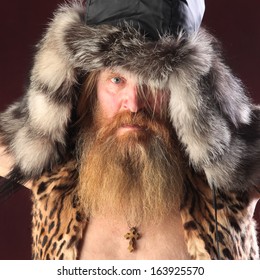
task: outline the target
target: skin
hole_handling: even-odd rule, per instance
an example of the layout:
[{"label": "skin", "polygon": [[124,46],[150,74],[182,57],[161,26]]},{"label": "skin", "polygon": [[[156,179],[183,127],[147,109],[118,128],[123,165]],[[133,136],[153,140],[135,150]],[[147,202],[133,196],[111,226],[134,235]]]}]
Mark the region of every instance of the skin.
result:
[{"label": "skin", "polygon": [[0,146],[0,157],[1,161],[0,170],[0,176],[5,177],[8,173],[11,168],[11,167],[13,163],[12,158],[8,155],[5,153],[5,150],[3,146]]},{"label": "skin", "polygon": [[120,113],[126,110],[132,113],[136,113],[140,110],[144,109],[151,110],[158,114],[163,114],[166,109],[166,105],[168,101],[168,97],[167,93],[160,92],[155,97],[151,94],[149,92],[145,92],[145,96],[141,94],[138,89],[138,82],[137,77],[127,72],[105,69],[100,74],[97,85],[97,98],[103,113],[103,117],[109,119],[114,117],[118,113]]},{"label": "skin", "polygon": [[128,110],[133,113],[137,112],[145,106],[144,101],[138,95],[137,87],[137,83],[136,79],[127,73],[123,75],[117,72],[105,70],[100,73],[97,85],[97,98],[103,113],[103,116],[109,119],[114,117],[116,114],[125,110]]}]

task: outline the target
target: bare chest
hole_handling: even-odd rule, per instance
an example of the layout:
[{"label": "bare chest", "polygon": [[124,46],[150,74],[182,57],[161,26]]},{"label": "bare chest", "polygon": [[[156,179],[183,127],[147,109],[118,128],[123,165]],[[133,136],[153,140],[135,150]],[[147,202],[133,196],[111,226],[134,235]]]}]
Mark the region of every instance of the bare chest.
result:
[{"label": "bare chest", "polygon": [[[137,228],[138,232],[136,233],[131,232],[124,221],[120,221],[103,217],[96,217],[91,219],[86,229],[83,237],[83,241],[80,253],[80,259],[96,259],[100,260],[104,259],[123,260],[135,260],[142,259],[146,260],[171,259],[190,259],[184,239],[184,234],[180,217],[168,217],[160,223],[151,225],[140,226]],[[128,249],[134,247],[134,249],[131,253]]]}]

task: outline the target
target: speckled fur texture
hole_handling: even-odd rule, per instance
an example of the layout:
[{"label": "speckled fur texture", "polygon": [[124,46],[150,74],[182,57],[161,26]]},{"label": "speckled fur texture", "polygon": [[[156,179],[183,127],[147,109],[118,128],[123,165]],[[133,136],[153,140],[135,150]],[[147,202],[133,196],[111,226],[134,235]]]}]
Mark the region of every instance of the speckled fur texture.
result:
[{"label": "speckled fur texture", "polygon": [[[256,237],[256,227],[249,204],[249,191],[235,191],[217,190],[217,198],[216,203],[218,211],[217,220],[214,214],[213,199],[213,194],[203,176],[199,176],[191,170],[187,170],[184,182],[184,194],[180,210],[184,231],[184,236],[188,252],[191,258],[197,260],[214,260],[218,259],[225,260],[259,260],[259,250]],[[32,251],[32,259],[45,259],[49,260],[62,259],[71,260],[80,258],[82,238],[88,236],[88,229],[87,225],[90,220],[85,216],[77,195],[78,187],[78,177],[77,164],[74,162],[69,162],[56,167],[50,172],[44,173],[39,180],[34,181],[32,190],[33,192]],[[216,221],[218,226],[218,243],[216,233]]]},{"label": "speckled fur texture", "polygon": [[241,83],[232,73],[223,60],[220,46],[217,40],[202,27],[197,33],[187,38],[181,34],[176,38],[169,35],[162,36],[157,42],[150,41],[127,24],[119,27],[105,26],[86,26],[85,21],[85,7],[79,2],[73,2],[59,7],[37,47],[27,92],[23,98],[12,105],[0,115],[0,141],[7,146],[7,150],[15,159],[15,164],[9,178],[20,181],[35,178],[61,161],[69,152],[68,137],[70,133],[69,128],[72,121],[73,109],[80,93],[81,79],[86,73],[106,67],[118,67],[136,74],[141,82],[145,83],[154,88],[170,90],[169,116],[192,166],[197,170],[205,173],[210,186],[232,190],[247,189],[260,184],[259,171],[260,154],[259,131],[259,108],[253,104],[247,96]]}]

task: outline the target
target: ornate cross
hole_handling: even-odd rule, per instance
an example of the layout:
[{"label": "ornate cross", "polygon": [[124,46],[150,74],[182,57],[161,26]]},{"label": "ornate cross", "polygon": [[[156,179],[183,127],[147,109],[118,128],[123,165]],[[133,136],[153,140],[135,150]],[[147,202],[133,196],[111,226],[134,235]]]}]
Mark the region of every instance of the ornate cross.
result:
[{"label": "ornate cross", "polygon": [[136,249],[136,241],[141,238],[141,236],[138,232],[137,228],[136,227],[132,227],[131,229],[130,227],[130,232],[129,232],[123,236],[128,240],[129,240],[129,244],[128,249],[131,253],[132,252]]}]

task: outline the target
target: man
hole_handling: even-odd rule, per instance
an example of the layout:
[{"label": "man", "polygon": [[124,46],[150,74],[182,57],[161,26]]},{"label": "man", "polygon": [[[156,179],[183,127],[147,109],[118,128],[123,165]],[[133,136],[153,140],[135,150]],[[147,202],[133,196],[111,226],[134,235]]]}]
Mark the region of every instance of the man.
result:
[{"label": "man", "polygon": [[33,259],[180,259],[259,259],[254,222],[252,218],[255,204],[259,196],[259,110],[245,94],[240,82],[223,62],[216,39],[199,27],[204,9],[204,1],[160,1],[135,2],[121,1],[88,1],[85,20],[85,8],[79,4],[65,5],[58,10],[38,48],[31,74],[31,82],[26,96],[1,115],[0,140],[15,163],[8,177],[19,182],[32,181],[33,203]]}]

